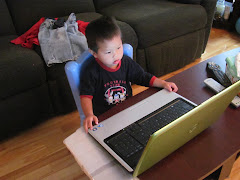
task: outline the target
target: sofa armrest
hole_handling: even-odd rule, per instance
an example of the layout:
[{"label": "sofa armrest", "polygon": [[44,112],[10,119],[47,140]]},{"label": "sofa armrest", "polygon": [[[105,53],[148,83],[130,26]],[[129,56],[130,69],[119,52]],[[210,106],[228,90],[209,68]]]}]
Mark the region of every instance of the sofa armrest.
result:
[{"label": "sofa armrest", "polygon": [[204,7],[207,13],[207,21],[205,35],[205,42],[204,49],[205,49],[210,33],[210,31],[212,27],[213,19],[215,11],[217,0],[201,0],[201,1],[200,5]]},{"label": "sofa armrest", "polygon": [[202,6],[203,6],[206,11],[207,15],[207,21],[205,34],[205,38],[204,47],[203,49],[205,49],[210,33],[211,28],[212,26],[213,18],[214,14],[217,1],[218,0],[171,0],[169,1],[173,1],[177,3],[192,4],[198,4]]}]

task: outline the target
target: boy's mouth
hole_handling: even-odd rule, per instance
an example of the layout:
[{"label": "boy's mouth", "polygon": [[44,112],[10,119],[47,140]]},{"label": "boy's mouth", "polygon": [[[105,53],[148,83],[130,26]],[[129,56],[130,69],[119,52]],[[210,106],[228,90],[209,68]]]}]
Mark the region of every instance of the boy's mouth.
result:
[{"label": "boy's mouth", "polygon": [[121,60],[116,60],[112,63],[114,64],[118,64],[120,61]]}]

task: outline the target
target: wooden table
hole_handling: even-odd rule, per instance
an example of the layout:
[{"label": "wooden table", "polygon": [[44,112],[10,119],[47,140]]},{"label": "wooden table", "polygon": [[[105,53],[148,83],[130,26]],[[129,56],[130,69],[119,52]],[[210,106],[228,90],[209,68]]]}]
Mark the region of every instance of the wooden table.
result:
[{"label": "wooden table", "polygon": [[[213,172],[220,168],[221,168],[219,179],[223,179],[228,176],[238,153],[240,152],[240,108],[236,109],[230,105],[221,117],[217,122],[180,148],[170,155],[139,176],[141,180],[159,179],[168,180],[190,180],[203,179]],[[226,63],[225,58],[229,56],[234,56],[240,51],[240,47],[214,57],[188,69],[167,80],[172,81],[178,85],[179,89],[178,93],[183,96],[198,104],[200,104],[215,94],[207,87],[206,87],[203,81],[210,76],[206,70],[206,63],[209,61],[213,61],[220,65],[225,72]],[[158,91],[158,89],[151,88],[131,98],[107,112],[99,117],[100,122],[101,121],[130,106]]]}]

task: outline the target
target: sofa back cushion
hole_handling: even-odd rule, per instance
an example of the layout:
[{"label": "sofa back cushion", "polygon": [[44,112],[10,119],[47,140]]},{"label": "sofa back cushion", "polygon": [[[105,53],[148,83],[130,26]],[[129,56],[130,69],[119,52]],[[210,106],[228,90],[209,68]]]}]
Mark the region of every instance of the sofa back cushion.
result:
[{"label": "sofa back cushion", "polygon": [[18,35],[22,34],[25,32],[38,21],[42,17],[52,17],[52,18],[65,16],[69,16],[71,12],[75,13],[90,12],[94,12],[95,10],[92,0],[6,0],[11,16],[12,16],[16,31],[17,31]]},{"label": "sofa back cushion", "polygon": [[138,48],[146,48],[184,35],[190,33],[203,29],[204,29],[207,23],[207,14],[205,10],[201,5],[176,3],[176,2],[160,0],[128,0],[119,2],[107,7],[100,10],[100,13],[110,16],[114,16],[117,20],[125,22],[131,26],[135,31],[138,36]]},{"label": "sofa back cushion", "polygon": [[201,0],[172,0],[170,1],[174,1],[178,3],[192,4],[200,4],[201,2]]},{"label": "sofa back cushion", "polygon": [[113,4],[118,2],[123,0],[93,0],[96,10],[98,10]]},{"label": "sofa back cushion", "polygon": [[8,35],[15,34],[15,31],[12,20],[7,7],[5,0],[0,0],[0,17],[3,17],[1,18],[0,35]]},{"label": "sofa back cushion", "polygon": [[[95,7],[97,11],[104,8],[112,5],[113,4],[117,3],[121,1],[127,1],[125,0],[93,0]],[[168,1],[166,0],[157,0],[160,1]],[[189,0],[192,1],[197,1],[195,0]],[[181,0],[184,1],[188,1],[186,0]],[[201,0],[196,0],[199,1]]]}]

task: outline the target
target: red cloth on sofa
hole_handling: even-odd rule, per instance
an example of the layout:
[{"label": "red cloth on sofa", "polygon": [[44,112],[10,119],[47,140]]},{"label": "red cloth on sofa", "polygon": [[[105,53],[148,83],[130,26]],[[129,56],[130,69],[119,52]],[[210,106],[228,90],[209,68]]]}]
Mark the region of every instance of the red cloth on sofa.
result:
[{"label": "red cloth on sofa", "polygon": [[90,22],[86,22],[79,20],[77,20],[78,26],[78,30],[84,34],[85,36],[85,32],[86,28],[89,23]]},{"label": "red cloth on sofa", "polygon": [[[41,18],[37,23],[32,26],[29,30],[17,38],[9,42],[16,44],[21,44],[21,46],[28,48],[32,48],[33,46],[33,44],[39,45],[38,37],[39,29],[40,25],[45,21],[45,18]],[[89,23],[90,22],[86,22],[78,20],[77,19],[78,26],[78,30],[84,34],[85,36],[85,31],[87,26]]]}]

